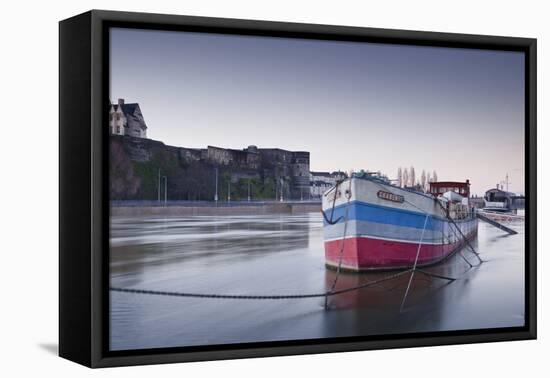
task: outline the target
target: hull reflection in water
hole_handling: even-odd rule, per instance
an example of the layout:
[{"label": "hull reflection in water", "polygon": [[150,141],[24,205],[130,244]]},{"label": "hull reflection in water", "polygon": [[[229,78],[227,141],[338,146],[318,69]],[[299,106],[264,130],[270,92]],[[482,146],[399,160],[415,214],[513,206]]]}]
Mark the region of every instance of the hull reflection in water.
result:
[{"label": "hull reflection in water", "polygon": [[[414,306],[431,297],[430,295],[450,284],[449,280],[432,277],[416,271],[411,281],[411,272],[397,271],[376,271],[359,273],[347,271],[341,271],[338,275],[335,268],[326,269],[325,280],[326,291],[330,291],[335,281],[334,291],[343,290],[368,285],[367,287],[331,296],[328,302],[329,309],[369,308],[374,311],[378,310],[398,312]],[[460,277],[469,271],[469,265],[457,256],[453,256],[438,264],[422,270],[427,272],[446,277]],[[411,284],[408,293],[407,288],[410,280]],[[369,285],[374,282],[380,282],[373,285]]]}]

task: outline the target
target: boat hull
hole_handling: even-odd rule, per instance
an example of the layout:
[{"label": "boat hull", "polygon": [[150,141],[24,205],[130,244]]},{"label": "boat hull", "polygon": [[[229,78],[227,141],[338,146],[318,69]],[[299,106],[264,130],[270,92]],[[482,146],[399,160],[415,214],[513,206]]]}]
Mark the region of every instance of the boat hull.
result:
[{"label": "boat hull", "polygon": [[323,209],[326,219],[324,223],[325,253],[326,266],[355,271],[391,269],[403,269],[412,267],[416,259],[419,266],[433,264],[443,260],[461,248],[477,235],[477,219],[472,215],[451,222],[446,216],[446,212],[434,198],[424,194],[406,190],[374,181],[354,178],[343,183],[332,192],[337,195],[336,201],[329,191],[323,202]]}]

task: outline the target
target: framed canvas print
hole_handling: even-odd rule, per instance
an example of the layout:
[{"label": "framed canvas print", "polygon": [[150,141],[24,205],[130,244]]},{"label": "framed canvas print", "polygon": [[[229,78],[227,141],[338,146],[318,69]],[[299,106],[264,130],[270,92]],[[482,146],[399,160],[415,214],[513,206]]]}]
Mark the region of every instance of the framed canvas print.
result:
[{"label": "framed canvas print", "polygon": [[60,22],[60,356],[91,367],[98,367],[527,339],[536,338],[536,40],[532,39],[101,11],[92,11]]}]

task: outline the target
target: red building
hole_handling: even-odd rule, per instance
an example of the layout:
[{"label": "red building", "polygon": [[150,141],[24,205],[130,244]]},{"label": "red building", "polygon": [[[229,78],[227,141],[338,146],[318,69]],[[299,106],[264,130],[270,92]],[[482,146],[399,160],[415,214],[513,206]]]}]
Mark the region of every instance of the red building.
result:
[{"label": "red building", "polygon": [[437,182],[430,182],[429,193],[435,196],[439,196],[446,192],[451,191],[468,198],[470,195],[470,183],[468,179],[466,182],[441,181]]}]

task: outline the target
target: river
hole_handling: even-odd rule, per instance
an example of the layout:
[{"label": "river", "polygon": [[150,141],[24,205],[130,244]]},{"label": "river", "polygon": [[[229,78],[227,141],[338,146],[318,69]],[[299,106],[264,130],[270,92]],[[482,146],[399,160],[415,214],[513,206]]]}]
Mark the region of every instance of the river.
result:
[{"label": "river", "polygon": [[[403,302],[409,275],[385,281],[378,285],[329,298],[326,308],[324,298],[281,300],[242,300],[172,297],[116,292],[110,292],[110,349],[118,350],[205,345],[384,334],[524,326],[524,224],[511,225],[519,234],[509,235],[480,221],[478,236],[472,244],[486,262],[471,269],[458,253],[443,263],[425,269],[434,273],[459,279],[452,282],[415,273],[409,293]],[[329,289],[335,277],[335,271],[325,269],[322,224],[322,216],[316,212],[297,215],[155,217],[111,217],[110,285],[114,287],[169,291],[228,294],[287,294],[322,293]],[[388,276],[390,272],[360,274],[341,273],[336,289],[354,286]],[[473,265],[478,262],[475,256],[464,247],[462,253]]]}]

